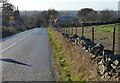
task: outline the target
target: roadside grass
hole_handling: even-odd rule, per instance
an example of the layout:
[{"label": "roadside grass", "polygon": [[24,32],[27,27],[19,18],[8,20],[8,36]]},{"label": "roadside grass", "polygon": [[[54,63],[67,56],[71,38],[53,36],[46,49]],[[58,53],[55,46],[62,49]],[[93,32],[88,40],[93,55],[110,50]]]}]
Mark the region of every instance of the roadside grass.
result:
[{"label": "roadside grass", "polygon": [[[86,53],[81,49],[81,50],[78,48],[73,47],[73,46],[64,39],[59,33],[54,30],[50,28],[48,28],[48,30],[50,37],[51,44],[52,48],[52,52],[53,56],[55,69],[56,71],[57,81],[76,81],[83,82],[93,80],[97,80],[96,74],[96,70],[95,66],[91,65],[89,59]],[[91,75],[91,72],[95,72],[93,73]]]},{"label": "roadside grass", "polygon": [[55,62],[54,60],[55,67],[57,70],[56,74],[57,76],[57,80],[62,81],[69,81],[72,79],[70,78],[69,78],[71,74],[71,73],[67,71],[69,71],[71,66],[70,65],[66,59],[65,56],[66,56],[66,52],[64,51],[63,46],[61,41],[59,41],[59,39],[51,29],[48,29],[49,34],[50,36],[51,44],[53,52],[52,52],[54,56],[54,58]]},{"label": "roadside grass", "polygon": [[72,67],[71,60],[69,59],[68,58],[69,55],[67,50],[63,49],[65,48],[59,36],[58,37],[58,33],[57,35],[53,30],[49,28],[48,30],[50,37],[50,38],[52,49],[53,52],[52,52],[54,56],[54,64],[56,69],[57,81],[75,81],[76,80],[83,81],[81,78],[81,80],[78,78],[74,78],[74,77],[71,71]]}]

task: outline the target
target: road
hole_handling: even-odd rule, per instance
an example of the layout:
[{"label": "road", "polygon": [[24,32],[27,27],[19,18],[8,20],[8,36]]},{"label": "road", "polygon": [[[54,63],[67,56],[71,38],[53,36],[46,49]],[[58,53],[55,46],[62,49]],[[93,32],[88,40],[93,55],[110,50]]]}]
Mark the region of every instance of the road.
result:
[{"label": "road", "polygon": [[51,63],[52,65],[51,57],[51,53],[50,49],[49,38],[48,33],[46,28],[34,28],[36,29],[29,30],[15,35],[7,38],[3,39],[0,43],[2,43],[2,49],[1,54],[2,52],[2,57],[0,57],[0,63],[2,63],[2,81],[51,81],[55,80],[53,78],[52,68],[53,70]]}]

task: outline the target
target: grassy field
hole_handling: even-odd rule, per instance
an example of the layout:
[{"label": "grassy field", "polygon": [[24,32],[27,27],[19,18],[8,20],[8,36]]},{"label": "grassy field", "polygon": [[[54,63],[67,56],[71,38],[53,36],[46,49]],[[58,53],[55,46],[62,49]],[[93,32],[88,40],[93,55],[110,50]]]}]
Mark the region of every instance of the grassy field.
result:
[{"label": "grassy field", "polygon": [[117,25],[120,25],[120,23],[115,23],[117,24],[112,24],[104,25],[96,26],[95,30],[97,31],[95,32],[113,32],[113,27],[116,27],[116,31],[119,31],[120,29],[119,30],[120,26]]}]

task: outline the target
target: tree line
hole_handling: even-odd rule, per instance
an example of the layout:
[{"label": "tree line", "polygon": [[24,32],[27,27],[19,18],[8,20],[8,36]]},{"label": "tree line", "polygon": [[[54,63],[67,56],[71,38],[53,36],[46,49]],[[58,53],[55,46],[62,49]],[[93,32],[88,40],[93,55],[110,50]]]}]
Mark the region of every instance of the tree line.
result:
[{"label": "tree line", "polygon": [[[100,21],[107,21],[105,22],[112,21],[110,22],[118,20],[120,17],[119,18],[119,13],[116,11],[111,10],[107,9],[100,11],[96,11],[90,8],[84,8],[80,10],[79,9],[77,16],[74,16],[80,19],[82,21],[88,21],[97,22],[95,21],[100,22],[98,21],[102,22]],[[36,26],[40,27],[38,26],[47,26],[48,24],[49,16],[52,15],[54,16],[54,20],[55,19],[60,16],[60,12],[56,10],[52,9],[47,10],[49,11],[44,11],[35,13],[29,16],[30,15],[25,16],[27,15],[23,15],[21,16],[23,24],[25,24],[36,27]]]},{"label": "tree line", "polygon": [[118,12],[116,11],[111,10],[107,9],[100,11],[96,11],[92,9],[88,8],[83,8],[85,9],[80,9],[82,10],[78,11],[78,17],[83,20],[90,21],[114,21],[118,19]]},{"label": "tree line", "polygon": [[[52,10],[37,12],[38,11],[34,11],[34,13],[30,15],[28,14],[21,14],[21,21],[23,25],[29,26],[35,28],[33,27],[47,26],[48,26],[48,22],[50,15],[53,15],[55,20],[58,16],[59,18],[59,12],[53,9]],[[26,10],[26,12],[27,12],[27,11]]]}]

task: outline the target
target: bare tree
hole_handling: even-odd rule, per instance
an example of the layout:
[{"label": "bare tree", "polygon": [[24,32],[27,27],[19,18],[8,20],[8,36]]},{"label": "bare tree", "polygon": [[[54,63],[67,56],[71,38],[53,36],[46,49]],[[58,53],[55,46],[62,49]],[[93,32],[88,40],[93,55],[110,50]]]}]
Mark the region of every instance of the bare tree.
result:
[{"label": "bare tree", "polygon": [[13,4],[9,3],[3,3],[1,9],[2,7],[2,17],[3,21],[2,19],[3,25],[7,25],[9,20],[9,16],[13,14],[14,6]]},{"label": "bare tree", "polygon": [[117,12],[116,12],[112,10],[106,9],[101,11],[100,10],[99,16],[99,20],[102,21],[113,21],[117,19],[118,17]]},{"label": "bare tree", "polygon": [[35,27],[46,26],[48,22],[48,12],[46,11],[42,11],[44,12],[38,12],[34,13],[31,15],[27,15],[25,14],[21,16],[22,22],[27,26]]},{"label": "bare tree", "polygon": [[59,15],[59,12],[53,9],[48,9],[48,17],[50,17],[50,15],[54,15],[53,16],[55,20]]}]

